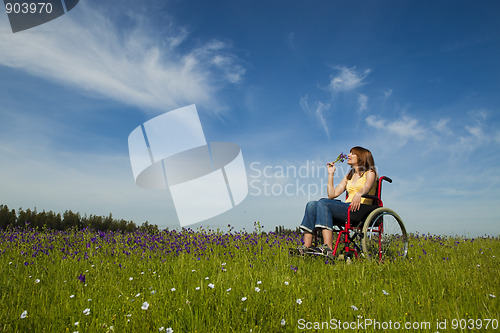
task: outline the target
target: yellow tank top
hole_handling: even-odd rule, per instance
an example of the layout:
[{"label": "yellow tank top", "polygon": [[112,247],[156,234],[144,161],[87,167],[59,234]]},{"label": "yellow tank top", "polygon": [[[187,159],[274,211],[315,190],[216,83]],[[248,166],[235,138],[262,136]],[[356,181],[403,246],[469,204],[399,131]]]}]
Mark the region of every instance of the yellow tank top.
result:
[{"label": "yellow tank top", "polygon": [[[347,180],[346,190],[348,194],[348,196],[345,202],[351,202],[354,195],[362,189],[365,185],[367,179],[366,176],[366,171],[363,175],[354,182],[351,180]],[[368,193],[370,195],[376,195],[376,191],[377,181],[374,181],[372,187]],[[361,204],[366,204],[371,205],[373,200],[371,199],[365,198],[361,198]]]}]

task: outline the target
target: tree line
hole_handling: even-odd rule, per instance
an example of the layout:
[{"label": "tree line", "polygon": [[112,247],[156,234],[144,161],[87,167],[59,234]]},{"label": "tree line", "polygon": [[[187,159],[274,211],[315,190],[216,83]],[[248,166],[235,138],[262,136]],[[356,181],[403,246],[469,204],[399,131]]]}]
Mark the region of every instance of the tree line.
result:
[{"label": "tree line", "polygon": [[145,229],[149,231],[158,231],[158,226],[149,224],[147,221],[138,227],[134,222],[121,219],[114,219],[111,213],[107,216],[89,215],[82,216],[79,212],[75,213],[70,210],[66,210],[63,214],[47,211],[38,212],[36,208],[33,210],[19,208],[17,212],[13,209],[9,209],[8,205],[0,205],[0,229],[5,229],[9,227],[18,227],[23,228],[30,227],[34,229],[39,228],[39,229],[46,228],[56,230],[65,230],[73,228],[80,230],[86,228],[103,231],[119,231],[130,232],[139,229]]}]

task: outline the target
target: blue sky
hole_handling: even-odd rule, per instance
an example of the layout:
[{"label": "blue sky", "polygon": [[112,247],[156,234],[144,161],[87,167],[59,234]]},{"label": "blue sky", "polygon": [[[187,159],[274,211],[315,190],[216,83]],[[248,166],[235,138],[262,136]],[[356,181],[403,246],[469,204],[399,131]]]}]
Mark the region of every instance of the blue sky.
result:
[{"label": "blue sky", "polygon": [[[292,229],[300,224],[306,202],[325,196],[323,165],[358,144],[372,150],[379,172],[395,180],[383,187],[384,204],[401,215],[409,231],[434,234],[499,235],[500,214],[497,210],[500,181],[500,93],[500,3],[463,1],[240,1],[106,1],[82,0],[71,12],[43,25],[13,35],[5,11],[0,11],[0,202],[12,208],[33,208],[63,212],[68,209],[85,214],[107,215],[172,228],[180,227],[169,192],[146,190],[135,185],[128,156],[127,137],[133,129],[149,119],[176,108],[196,103],[207,141],[233,142],[241,146],[249,183],[249,196],[234,209],[195,226],[224,227],[230,224],[238,228],[252,229],[255,220],[271,231],[279,224]],[[348,169],[345,163],[339,167],[337,183]]]}]

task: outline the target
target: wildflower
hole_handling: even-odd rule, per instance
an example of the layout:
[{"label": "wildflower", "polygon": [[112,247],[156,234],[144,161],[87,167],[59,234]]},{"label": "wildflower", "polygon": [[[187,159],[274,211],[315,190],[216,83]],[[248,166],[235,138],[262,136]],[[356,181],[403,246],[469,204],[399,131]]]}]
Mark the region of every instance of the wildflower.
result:
[{"label": "wildflower", "polygon": [[74,325],[77,326],[79,325],[79,322],[75,322]]},{"label": "wildflower", "polygon": [[200,287],[196,287],[195,290],[200,290]]},{"label": "wildflower", "polygon": [[91,309],[87,308],[83,310],[83,314],[87,316],[90,314],[90,310]]},{"label": "wildflower", "polygon": [[358,311],[358,308],[354,305],[349,306],[355,311]]},{"label": "wildflower", "polygon": [[384,290],[382,290],[383,294],[385,295],[389,295],[389,293]]},{"label": "wildflower", "polygon": [[208,287],[209,287],[213,289],[215,287],[214,284],[210,283],[209,282]]},{"label": "wildflower", "polygon": [[164,331],[165,329],[163,326],[159,328],[159,331]]},{"label": "wildflower", "polygon": [[340,161],[340,162],[344,162],[344,161],[347,157],[348,156],[343,153],[341,153],[333,163],[330,164],[333,164]]},{"label": "wildflower", "polygon": [[21,319],[25,319],[26,318],[28,313],[27,313],[26,309],[25,311],[23,311],[20,317]]},{"label": "wildflower", "polygon": [[133,277],[131,277],[130,276],[129,281],[132,281],[133,279]]},{"label": "wildflower", "polygon": [[138,297],[142,294],[139,293],[134,296],[137,297]]},{"label": "wildflower", "polygon": [[246,301],[247,299],[247,297],[242,297],[241,301]]},{"label": "wildflower", "polygon": [[287,281],[284,282],[285,285],[289,285],[289,282]]},{"label": "wildflower", "polygon": [[78,277],[78,281],[79,280],[83,283],[85,284],[85,275],[80,274]]},{"label": "wildflower", "polygon": [[141,309],[143,310],[147,310],[149,308],[149,304],[148,302],[144,302],[142,305]]},{"label": "wildflower", "polygon": [[176,289],[177,288],[171,288],[171,290],[173,293]]},{"label": "wildflower", "polygon": [[255,291],[258,292],[260,292],[260,288],[259,287],[255,287]]},{"label": "wildflower", "polygon": [[229,288],[226,290],[227,292],[231,291],[231,288]]},{"label": "wildflower", "polygon": [[170,328],[170,327],[166,329],[166,333],[173,333],[174,332],[172,328]]},{"label": "wildflower", "polygon": [[40,281],[40,279],[36,279],[35,282],[35,283],[39,283]]},{"label": "wildflower", "polygon": [[496,296],[492,294],[489,294],[490,297],[495,298],[496,298]]},{"label": "wildflower", "polygon": [[296,302],[296,303],[300,305],[301,303],[302,305],[302,300],[301,299],[297,299]]},{"label": "wildflower", "polygon": [[225,262],[220,265],[224,266],[226,265],[226,264]]},{"label": "wildflower", "polygon": [[75,297],[75,295],[71,295],[68,297],[73,298]]},{"label": "wildflower", "polygon": [[206,277],[205,280],[208,280],[209,278],[210,277]]},{"label": "wildflower", "polygon": [[154,290],[150,292],[152,293],[150,294],[154,294],[153,295],[157,292]]},{"label": "wildflower", "polygon": [[263,282],[261,281],[257,281],[257,284],[261,284]]},{"label": "wildflower", "polygon": [[286,322],[285,319],[282,319],[281,322],[281,326],[285,326]]},{"label": "wildflower", "polygon": [[88,299],[89,303],[92,299]]}]

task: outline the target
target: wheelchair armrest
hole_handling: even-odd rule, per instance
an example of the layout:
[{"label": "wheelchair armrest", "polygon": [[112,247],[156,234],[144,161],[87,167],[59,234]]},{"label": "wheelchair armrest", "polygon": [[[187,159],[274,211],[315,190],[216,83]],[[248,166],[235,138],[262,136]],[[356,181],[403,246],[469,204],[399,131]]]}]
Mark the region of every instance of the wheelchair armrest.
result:
[{"label": "wheelchair armrest", "polygon": [[368,194],[364,195],[361,197],[365,198],[377,200],[379,200],[379,198],[377,196],[373,195],[366,195]]}]

